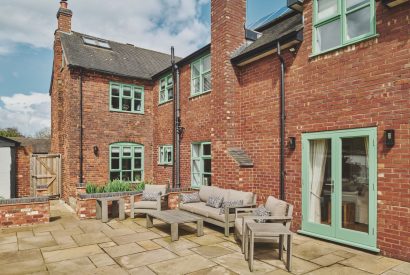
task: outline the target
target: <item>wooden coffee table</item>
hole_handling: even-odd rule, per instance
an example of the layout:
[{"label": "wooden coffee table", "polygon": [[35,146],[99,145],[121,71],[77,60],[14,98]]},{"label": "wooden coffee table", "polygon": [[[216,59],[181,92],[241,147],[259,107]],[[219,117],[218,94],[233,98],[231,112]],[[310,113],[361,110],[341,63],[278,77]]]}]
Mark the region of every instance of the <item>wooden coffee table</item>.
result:
[{"label": "wooden coffee table", "polygon": [[178,240],[179,236],[178,232],[178,228],[179,224],[189,223],[194,222],[197,224],[197,236],[203,236],[203,219],[200,217],[190,213],[184,211],[178,210],[169,210],[161,211],[154,210],[150,211],[147,211],[146,216],[146,228],[153,228],[153,220],[154,218],[162,221],[166,223],[171,225],[171,240],[174,241]]}]

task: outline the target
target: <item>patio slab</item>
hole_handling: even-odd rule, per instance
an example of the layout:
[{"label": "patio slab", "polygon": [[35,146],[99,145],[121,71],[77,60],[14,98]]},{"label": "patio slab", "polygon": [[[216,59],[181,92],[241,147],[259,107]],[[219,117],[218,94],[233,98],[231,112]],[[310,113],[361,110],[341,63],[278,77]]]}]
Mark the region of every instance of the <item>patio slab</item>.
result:
[{"label": "patio slab", "polygon": [[33,260],[29,259],[25,260],[27,261],[18,262],[18,264],[14,263],[1,264],[1,273],[2,275],[13,274],[19,274],[23,273],[20,271],[24,270],[24,273],[31,273],[43,271],[46,271],[47,269],[42,259],[35,259]]},{"label": "patio slab", "polygon": [[384,272],[397,266],[403,262],[398,260],[379,256],[367,255],[359,255],[348,259],[340,262],[340,263],[344,265],[353,267],[367,272],[376,274],[380,274]]},{"label": "patio slab", "polygon": [[145,241],[140,241],[136,243],[146,250],[153,250],[161,248],[162,247],[158,244],[150,240],[143,240]]},{"label": "patio slab", "polygon": [[405,263],[400,264],[394,267],[392,270],[400,272],[407,275],[410,275],[410,264],[409,262],[405,262]]},{"label": "patio slab", "polygon": [[199,255],[193,254],[195,255],[189,255],[187,256],[169,260],[154,264],[149,265],[149,268],[153,270],[156,274],[172,275],[177,274],[184,274],[195,271],[211,267],[217,264]]},{"label": "patio slab", "polygon": [[28,259],[31,260],[42,260],[43,258],[41,253],[39,249],[33,249],[31,250],[17,251],[0,253],[0,267],[4,264],[14,263],[27,261]]},{"label": "patio slab", "polygon": [[54,263],[51,263],[47,264],[47,268],[50,273],[53,274],[70,274],[75,273],[81,271],[81,272],[89,270],[93,270],[96,268],[89,258],[87,257],[82,257],[80,258],[66,260]]},{"label": "patio slab", "polygon": [[341,265],[337,264],[329,267],[325,267],[308,273],[305,275],[327,275],[331,274],[344,275],[369,275],[369,273],[350,267]]},{"label": "patio slab", "polygon": [[97,245],[88,245],[90,246],[85,246],[65,249],[61,250],[52,251],[48,252],[44,252],[43,255],[45,262],[48,263],[78,258],[103,253],[103,250]]},{"label": "patio slab", "polygon": [[235,251],[222,247],[220,246],[215,245],[211,246],[204,246],[193,248],[191,250],[206,258],[213,258],[222,256],[228,254],[234,253]]},{"label": "patio slab", "polygon": [[345,258],[332,254],[328,254],[323,256],[322,256],[312,260],[312,262],[322,266],[328,266],[334,264],[343,260],[345,260]]},{"label": "patio slab", "polygon": [[107,266],[116,265],[115,261],[109,256],[107,254],[103,253],[104,254],[98,254],[92,255],[89,257],[90,259],[96,267],[102,267]]},{"label": "patio slab", "polygon": [[110,256],[114,258],[127,255],[138,253],[146,250],[143,249],[143,248],[135,243],[132,243],[123,245],[108,247],[104,248],[104,249]]},{"label": "patio slab", "polygon": [[111,239],[107,237],[104,233],[100,232],[94,232],[92,233],[86,233],[82,234],[74,235],[72,237],[79,246],[82,246],[107,242],[111,241]]},{"label": "patio slab", "polygon": [[44,235],[46,236],[32,237],[19,239],[19,250],[26,250],[36,248],[48,247],[57,245],[57,243],[52,236],[48,235]]},{"label": "patio slab", "polygon": [[148,232],[135,233],[133,234],[118,236],[112,237],[112,240],[116,243],[120,245],[122,244],[126,244],[132,242],[136,242],[145,240],[149,240],[154,239],[162,237],[161,236],[153,232],[148,231]]},{"label": "patio slab", "polygon": [[213,267],[204,269],[190,273],[187,274],[191,275],[235,275],[238,273],[235,273],[224,267],[220,266],[215,266]]},{"label": "patio slab", "polygon": [[300,258],[307,260],[311,260],[331,253],[335,251],[336,251],[336,249],[325,245],[314,243],[316,242],[307,242],[302,244],[301,244],[294,247],[293,254],[299,257]]},{"label": "patio slab", "polygon": [[198,244],[188,240],[184,238],[180,238],[179,240],[175,241],[171,241],[171,237],[168,236],[168,237],[157,239],[156,239],[152,241],[163,247],[167,249],[172,251],[176,251],[188,249],[199,246]]},{"label": "patio slab", "polygon": [[243,254],[237,253],[232,253],[234,254],[230,254],[219,257],[213,259],[213,261],[234,272],[241,274],[263,274],[276,269],[276,267],[267,264],[257,260],[254,261],[254,271],[250,272],[248,265],[248,262],[244,260],[244,258]]},{"label": "patio slab", "polygon": [[156,250],[148,251],[136,254],[133,254],[125,256],[120,257],[115,259],[120,265],[128,269],[132,269],[138,267],[146,265],[149,265],[154,263],[172,259],[177,258],[177,255],[165,249],[158,249]]}]

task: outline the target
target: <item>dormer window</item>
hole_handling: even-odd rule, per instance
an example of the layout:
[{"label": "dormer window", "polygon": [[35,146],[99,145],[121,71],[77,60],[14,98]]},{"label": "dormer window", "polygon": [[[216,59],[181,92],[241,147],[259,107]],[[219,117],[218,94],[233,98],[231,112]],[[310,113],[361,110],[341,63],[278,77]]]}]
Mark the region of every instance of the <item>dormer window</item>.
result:
[{"label": "dormer window", "polygon": [[84,36],[82,37],[84,44],[97,47],[108,49],[112,49],[111,48],[109,44],[108,41],[100,39],[89,37]]}]

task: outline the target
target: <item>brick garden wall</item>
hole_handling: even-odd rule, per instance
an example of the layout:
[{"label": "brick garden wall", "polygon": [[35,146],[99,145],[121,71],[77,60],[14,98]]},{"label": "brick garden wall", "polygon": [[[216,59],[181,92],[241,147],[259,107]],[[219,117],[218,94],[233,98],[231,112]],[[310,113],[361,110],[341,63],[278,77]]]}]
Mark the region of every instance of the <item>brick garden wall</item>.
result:
[{"label": "brick garden wall", "polygon": [[28,198],[22,199],[0,200],[0,227],[15,227],[28,225],[41,224],[48,223],[50,218],[50,205],[48,199]]}]

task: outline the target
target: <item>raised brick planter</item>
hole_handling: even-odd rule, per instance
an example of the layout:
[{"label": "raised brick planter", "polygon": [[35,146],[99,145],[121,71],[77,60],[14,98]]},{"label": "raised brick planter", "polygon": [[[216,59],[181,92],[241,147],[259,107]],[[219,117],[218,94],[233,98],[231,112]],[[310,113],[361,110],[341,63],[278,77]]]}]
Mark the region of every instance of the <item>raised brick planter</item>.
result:
[{"label": "raised brick planter", "polygon": [[48,197],[35,197],[33,198],[21,198],[0,200],[0,227],[15,227],[28,225],[41,224],[48,223],[50,218],[50,206]]}]

